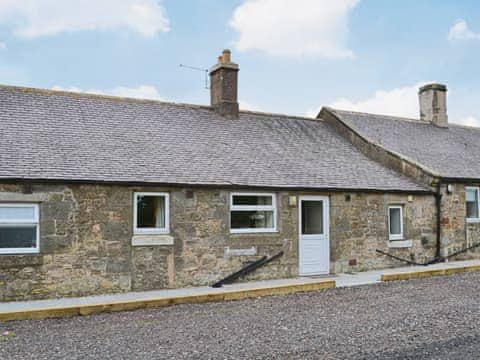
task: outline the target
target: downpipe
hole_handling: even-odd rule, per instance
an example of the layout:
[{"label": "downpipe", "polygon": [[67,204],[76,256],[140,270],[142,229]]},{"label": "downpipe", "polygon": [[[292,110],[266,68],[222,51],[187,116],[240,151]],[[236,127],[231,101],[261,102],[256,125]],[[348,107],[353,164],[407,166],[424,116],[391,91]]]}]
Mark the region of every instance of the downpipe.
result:
[{"label": "downpipe", "polygon": [[436,249],[435,258],[429,263],[434,263],[444,261],[444,260],[441,256],[441,202],[442,198],[441,187],[441,183],[440,180],[437,186],[437,191],[435,195],[436,205]]}]

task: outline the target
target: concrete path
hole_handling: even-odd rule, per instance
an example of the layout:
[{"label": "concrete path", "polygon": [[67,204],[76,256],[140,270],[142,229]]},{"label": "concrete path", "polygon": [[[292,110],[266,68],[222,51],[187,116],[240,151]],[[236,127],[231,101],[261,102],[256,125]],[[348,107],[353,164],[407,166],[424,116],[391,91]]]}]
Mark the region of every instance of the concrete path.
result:
[{"label": "concrete path", "polygon": [[480,260],[467,260],[465,261],[458,261],[434,264],[426,266],[411,266],[399,267],[387,269],[363,272],[351,274],[340,274],[332,278],[336,281],[336,287],[348,287],[380,283],[382,275],[398,274],[416,272],[421,272],[433,270],[449,269],[468,266],[480,266]]},{"label": "concrete path", "polygon": [[180,304],[224,301],[235,300],[271,295],[281,295],[299,292],[306,292],[334,288],[336,281],[328,278],[301,278],[260,281],[227,285],[221,288],[197,287],[141,292],[132,292],[128,293],[96,296],[29,301],[8,302],[0,303],[0,322],[5,321],[59,317],[68,317],[80,315],[87,315],[105,312],[112,312],[157,307],[162,307]]},{"label": "concrete path", "polygon": [[173,304],[231,300],[268,295],[278,295],[296,292],[311,291],[336,287],[349,287],[379,283],[384,274],[399,274],[417,272],[423,272],[427,270],[451,269],[465,267],[480,267],[480,260],[470,260],[436,264],[428,266],[411,266],[349,274],[341,274],[333,276],[315,277],[307,277],[249,282],[225,285],[221,288],[197,287],[140,292],[133,292],[118,294],[95,296],[28,301],[6,302],[0,303],[0,321],[17,319],[83,315],[108,311],[114,311],[129,310],[150,307],[168,306]]},{"label": "concrete path", "polygon": [[15,311],[39,309],[50,307],[77,306],[85,306],[124,301],[132,301],[182,297],[196,295],[206,295],[226,293],[237,290],[250,290],[268,287],[289,286],[310,283],[315,284],[326,279],[300,278],[292,279],[280,279],[274,280],[256,281],[226,285],[220,288],[213,288],[208,286],[198,287],[192,287],[176,289],[167,289],[152,291],[119,293],[110,295],[105,295],[81,297],[29,301],[8,302],[0,303],[0,313],[6,311]]}]

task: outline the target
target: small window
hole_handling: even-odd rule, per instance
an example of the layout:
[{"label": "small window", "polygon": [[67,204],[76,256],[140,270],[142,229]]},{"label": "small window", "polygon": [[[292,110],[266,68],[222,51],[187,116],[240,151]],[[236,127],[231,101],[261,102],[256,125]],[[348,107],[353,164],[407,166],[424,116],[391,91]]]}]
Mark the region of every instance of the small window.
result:
[{"label": "small window", "polygon": [[480,216],[479,192],[479,188],[466,188],[466,206],[467,218],[470,219],[478,219]]},{"label": "small window", "polygon": [[389,236],[389,240],[403,240],[403,223],[402,206],[390,206],[388,209]]},{"label": "small window", "polygon": [[231,196],[230,221],[232,233],[265,232],[276,232],[276,203],[274,194],[256,194],[234,193]]},{"label": "small window", "polygon": [[165,234],[169,232],[169,195],[166,193],[135,193],[134,210],[134,234]]},{"label": "small window", "polygon": [[38,204],[0,204],[0,254],[39,253],[39,209]]}]

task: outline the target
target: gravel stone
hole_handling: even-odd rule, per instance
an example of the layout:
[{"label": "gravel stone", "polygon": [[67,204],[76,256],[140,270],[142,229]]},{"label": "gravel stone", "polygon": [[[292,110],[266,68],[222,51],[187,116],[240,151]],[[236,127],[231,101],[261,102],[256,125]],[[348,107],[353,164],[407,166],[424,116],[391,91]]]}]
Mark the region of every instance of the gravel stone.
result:
[{"label": "gravel stone", "polygon": [[477,359],[480,348],[480,312],[480,272],[368,286],[219,303],[180,305],[172,307],[71,318],[12,322],[0,324],[0,335],[8,331],[10,336],[0,336],[0,359],[207,359],[266,359],[273,358],[372,359]]}]

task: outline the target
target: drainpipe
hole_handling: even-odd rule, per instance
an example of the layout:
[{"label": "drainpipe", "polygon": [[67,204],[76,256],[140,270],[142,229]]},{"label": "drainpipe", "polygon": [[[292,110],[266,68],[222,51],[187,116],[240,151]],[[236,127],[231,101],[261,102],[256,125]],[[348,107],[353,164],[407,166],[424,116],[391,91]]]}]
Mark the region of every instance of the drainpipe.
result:
[{"label": "drainpipe", "polygon": [[435,195],[436,205],[437,218],[436,221],[436,248],[435,259],[432,261],[436,262],[441,261],[441,201],[442,197],[441,188],[441,181],[439,181],[437,185],[437,191]]}]

